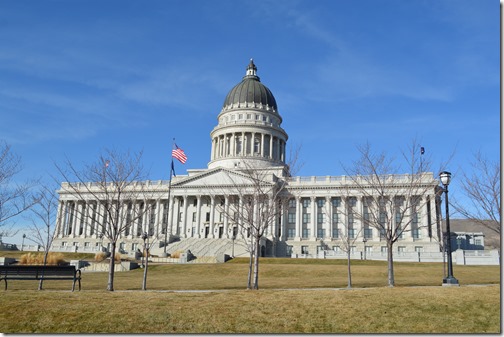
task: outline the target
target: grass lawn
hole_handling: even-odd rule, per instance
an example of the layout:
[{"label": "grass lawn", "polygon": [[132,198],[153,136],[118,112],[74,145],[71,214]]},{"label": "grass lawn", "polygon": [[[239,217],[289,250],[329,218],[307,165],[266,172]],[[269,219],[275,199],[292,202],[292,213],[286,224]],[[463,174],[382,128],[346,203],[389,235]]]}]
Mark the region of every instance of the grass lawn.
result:
[{"label": "grass lawn", "polygon": [[[388,288],[386,262],[370,261],[352,261],[353,289],[347,289],[346,261],[334,260],[268,259],[261,259],[259,291],[246,291],[247,259],[238,259],[222,264],[151,265],[148,271],[147,291],[141,291],[143,269],[116,273],[115,292],[106,292],[107,272],[83,272],[82,291],[70,292],[71,281],[45,281],[45,291],[37,291],[37,281],[9,281],[9,288],[0,295],[0,331],[6,333],[290,333],[500,333],[500,266],[454,266],[454,275],[459,281],[462,287],[441,287],[443,275],[442,265],[438,263],[395,263],[396,288]],[[205,289],[215,290],[211,292],[196,291]],[[175,292],[182,289],[194,292]]]}]

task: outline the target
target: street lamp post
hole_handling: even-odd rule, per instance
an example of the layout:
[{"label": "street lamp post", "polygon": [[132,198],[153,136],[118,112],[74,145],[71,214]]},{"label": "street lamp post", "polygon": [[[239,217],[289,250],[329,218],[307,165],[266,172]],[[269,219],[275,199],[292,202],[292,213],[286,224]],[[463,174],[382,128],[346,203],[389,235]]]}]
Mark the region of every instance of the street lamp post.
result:
[{"label": "street lamp post", "polygon": [[24,241],[26,237],[26,234],[23,234],[22,237],[23,241],[22,239],[22,245],[21,249],[23,252],[24,248]]},{"label": "street lamp post", "polygon": [[440,180],[444,187],[445,197],[445,201],[446,225],[447,239],[446,241],[447,245],[448,269],[448,273],[447,277],[443,279],[443,286],[459,286],[459,282],[453,275],[452,257],[451,240],[450,226],[449,215],[448,189],[449,183],[450,185],[451,177],[451,173],[446,171],[442,171],[439,175]]},{"label": "street lamp post", "polygon": [[148,257],[149,253],[148,242],[148,236],[147,232],[144,232],[142,236],[142,237],[144,244],[144,248],[145,262],[144,273],[142,286],[142,290],[146,290],[147,273],[148,267]]}]

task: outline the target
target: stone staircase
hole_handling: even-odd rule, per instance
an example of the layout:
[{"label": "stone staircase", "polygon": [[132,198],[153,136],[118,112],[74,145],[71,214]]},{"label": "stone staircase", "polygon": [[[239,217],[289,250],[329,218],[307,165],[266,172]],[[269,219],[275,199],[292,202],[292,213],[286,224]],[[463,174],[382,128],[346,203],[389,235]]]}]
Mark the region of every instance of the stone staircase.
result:
[{"label": "stone staircase", "polygon": [[[172,242],[166,248],[166,250],[170,255],[177,251],[184,252],[188,250],[197,258],[208,257],[221,257],[225,254],[231,256],[233,252],[233,241],[230,239],[197,238],[196,238],[182,238],[178,241]],[[234,256],[247,256],[248,254],[243,244],[237,239],[234,244]],[[164,251],[163,247],[151,248],[151,254],[160,256]]]}]

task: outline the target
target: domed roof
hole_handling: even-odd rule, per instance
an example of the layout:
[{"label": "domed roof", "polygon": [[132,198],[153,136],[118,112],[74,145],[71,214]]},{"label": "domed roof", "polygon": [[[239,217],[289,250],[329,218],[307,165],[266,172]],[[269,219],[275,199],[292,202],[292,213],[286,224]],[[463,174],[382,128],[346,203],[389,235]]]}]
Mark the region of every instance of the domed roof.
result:
[{"label": "domed roof", "polygon": [[223,109],[229,106],[236,107],[245,103],[252,103],[252,106],[258,105],[269,106],[272,110],[276,112],[277,108],[276,100],[270,90],[260,82],[260,78],[256,74],[257,68],[251,59],[245,75],[240,83],[233,87],[226,97],[223,105]]}]

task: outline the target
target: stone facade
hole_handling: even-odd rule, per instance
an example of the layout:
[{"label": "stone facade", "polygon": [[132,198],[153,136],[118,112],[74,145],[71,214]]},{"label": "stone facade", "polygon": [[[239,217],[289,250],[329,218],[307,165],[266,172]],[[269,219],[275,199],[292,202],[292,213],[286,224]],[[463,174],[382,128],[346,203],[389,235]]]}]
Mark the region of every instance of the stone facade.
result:
[{"label": "stone facade", "polygon": [[[257,68],[251,59],[244,77],[229,93],[217,118],[218,124],[211,132],[211,158],[207,169],[190,169],[185,176],[178,175],[170,181],[139,181],[136,186],[148,192],[147,197],[132,201],[132,208],[146,210],[120,236],[118,243],[119,251],[125,253],[135,252],[142,247],[141,233],[147,232],[151,242],[160,242],[152,250],[153,254],[162,252],[165,240],[169,241],[169,251],[190,242],[190,249],[197,257],[199,252],[206,255],[218,254],[239,255],[247,253],[238,242],[247,238],[244,227],[229,217],[228,206],[231,202],[244,202],[236,191],[236,186],[248,186],[251,181],[245,170],[262,170],[265,184],[282,184],[278,215],[268,228],[261,243],[263,256],[282,256],[316,254],[321,250],[340,250],[343,237],[351,237],[352,251],[381,252],[387,249],[382,234],[376,229],[365,224],[360,215],[366,212],[366,193],[355,187],[359,180],[346,176],[294,177],[289,175],[286,154],[287,133],[281,127],[282,119],[271,91],[261,83],[256,72]],[[97,251],[109,244],[100,236],[103,206],[89,195],[76,198],[68,182],[63,182],[60,191],[57,226],[53,248],[83,251]],[[439,252],[436,195],[438,183],[431,172],[420,173],[421,195],[415,196],[419,206],[409,216],[415,220],[396,243],[394,248],[401,252]],[[393,198],[401,194],[402,187],[410,176],[398,175],[387,178],[387,188]],[[92,183],[79,185],[83,192],[92,188]]]}]

